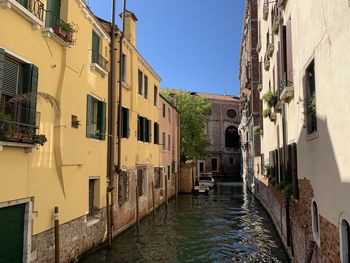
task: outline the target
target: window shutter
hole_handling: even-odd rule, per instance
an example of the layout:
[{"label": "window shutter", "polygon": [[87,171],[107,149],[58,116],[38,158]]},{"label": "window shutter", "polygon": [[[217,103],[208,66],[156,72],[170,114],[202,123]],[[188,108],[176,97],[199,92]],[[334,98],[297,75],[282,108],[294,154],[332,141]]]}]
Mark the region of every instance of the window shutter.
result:
[{"label": "window shutter", "polygon": [[87,109],[86,126],[86,135],[87,137],[91,137],[92,135],[92,129],[93,111],[93,97],[89,95],[87,95]]},{"label": "window shutter", "polygon": [[98,63],[98,59],[100,47],[99,48],[100,42],[100,40],[98,35],[93,31],[92,32],[92,62],[94,63]]},{"label": "window shutter", "polygon": [[138,92],[141,96],[142,95],[143,83],[143,74],[139,69],[138,72]]},{"label": "window shutter", "polygon": [[[31,80],[31,87],[30,92],[36,94],[38,89],[38,82],[39,70],[37,66],[36,65],[32,65]],[[36,108],[37,100],[35,95],[35,99],[31,100],[30,101],[29,112],[30,110],[29,119],[29,125],[35,126],[36,124]]]},{"label": "window shutter", "polygon": [[141,128],[140,125],[141,127],[140,122],[140,117],[138,114],[137,119],[137,138],[140,142],[140,133],[141,135],[140,128]]},{"label": "window shutter", "polygon": [[130,130],[129,125],[130,127],[129,122],[129,109],[126,109],[126,117],[125,115],[126,121],[126,138],[129,138],[130,134]]},{"label": "window shutter", "polygon": [[3,86],[4,72],[5,54],[5,50],[0,48],[0,94],[3,89]]},{"label": "window shutter", "polygon": [[147,100],[148,98],[148,78],[145,74],[144,79],[144,96]]},{"label": "window shutter", "polygon": [[292,48],[292,36],[291,19],[289,19],[286,24],[286,47],[287,67],[286,71],[287,77],[287,83],[292,83],[293,81],[293,67]]},{"label": "window shutter", "polygon": [[149,126],[148,124],[149,132],[149,138],[148,142],[151,143],[152,141],[152,123],[150,119],[149,121]]},{"label": "window shutter", "polygon": [[99,133],[98,135],[100,140],[105,140],[106,126],[106,103],[101,101],[99,101],[98,104],[98,111],[97,128],[98,126]]},{"label": "window shutter", "polygon": [[149,142],[149,136],[150,138],[149,133],[149,120],[147,119],[145,119],[145,140],[143,141],[148,142]]}]

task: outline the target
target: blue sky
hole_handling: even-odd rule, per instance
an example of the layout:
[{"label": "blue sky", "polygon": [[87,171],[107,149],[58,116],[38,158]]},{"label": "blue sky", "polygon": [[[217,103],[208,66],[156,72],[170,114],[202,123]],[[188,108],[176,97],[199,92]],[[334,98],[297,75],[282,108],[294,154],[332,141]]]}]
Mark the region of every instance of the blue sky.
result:
[{"label": "blue sky", "polygon": [[[242,30],[242,20],[245,0],[127,0],[127,9],[134,12],[138,18],[137,27],[137,48],[142,55],[162,78],[161,87],[167,87],[221,94],[228,94],[239,95],[238,68],[241,36]],[[111,0],[86,0],[95,14],[107,20],[111,20]],[[117,13],[121,12],[122,0],[117,0]],[[119,16],[116,23],[120,25]]]}]

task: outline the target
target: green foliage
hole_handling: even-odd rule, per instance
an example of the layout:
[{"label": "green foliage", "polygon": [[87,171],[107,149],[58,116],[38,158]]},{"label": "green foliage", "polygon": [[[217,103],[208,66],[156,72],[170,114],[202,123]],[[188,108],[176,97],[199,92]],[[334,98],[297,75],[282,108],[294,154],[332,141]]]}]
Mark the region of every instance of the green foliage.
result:
[{"label": "green foliage", "polygon": [[265,165],[264,169],[265,167],[265,175],[268,176],[271,174],[271,166],[269,165]]},{"label": "green foliage", "polygon": [[289,184],[285,186],[284,191],[284,195],[286,202],[289,202],[291,197],[293,193],[293,188],[291,184]]},{"label": "green foliage", "polygon": [[39,135],[34,135],[34,138],[33,139],[35,144],[38,144],[42,146],[47,142],[47,139],[45,135],[41,134]]},{"label": "green foliage", "polygon": [[253,127],[253,131],[254,135],[260,135],[261,134],[261,130],[260,125],[257,125]]},{"label": "green foliage", "polygon": [[0,121],[5,121],[3,122],[11,121],[11,116],[7,114],[2,111],[0,111]]},{"label": "green foliage", "polygon": [[271,108],[268,108],[264,109],[264,110],[262,114],[264,118],[268,118],[271,114]]},{"label": "green foliage", "polygon": [[311,113],[315,115],[316,115],[316,99],[315,94],[311,96],[309,102],[308,108]]},{"label": "green foliage", "polygon": [[208,155],[207,150],[208,146],[210,146],[210,142],[204,129],[206,123],[208,122],[209,118],[205,113],[209,111],[211,107],[211,104],[201,97],[193,95],[186,91],[170,89],[161,90],[162,95],[166,98],[169,99],[170,94],[176,94],[176,106],[180,116],[180,147],[181,161],[184,162],[189,159],[206,157]]},{"label": "green foliage", "polygon": [[282,181],[275,186],[276,188],[276,190],[281,191],[283,191],[288,184],[287,182],[283,181]]},{"label": "green foliage", "polygon": [[264,94],[262,98],[269,108],[273,107],[277,104],[278,98],[275,93],[273,93],[270,89],[268,92]]},{"label": "green foliage", "polygon": [[62,21],[60,21],[59,25],[62,29],[64,31],[67,33],[74,33],[78,32],[78,30],[76,24]]}]

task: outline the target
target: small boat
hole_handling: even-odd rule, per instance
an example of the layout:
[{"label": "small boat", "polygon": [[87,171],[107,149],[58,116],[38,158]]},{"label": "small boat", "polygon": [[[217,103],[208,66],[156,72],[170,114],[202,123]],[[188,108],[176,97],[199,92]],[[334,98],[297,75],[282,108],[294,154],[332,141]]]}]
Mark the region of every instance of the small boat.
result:
[{"label": "small boat", "polygon": [[200,174],[198,182],[199,186],[208,186],[206,187],[213,188],[215,183],[215,182],[214,178],[213,178],[211,173],[205,173]]},{"label": "small boat", "polygon": [[209,188],[208,186],[200,185],[196,185],[195,187],[194,185],[194,189],[193,191],[194,195],[199,195],[201,193],[206,193],[204,194],[209,195]]}]

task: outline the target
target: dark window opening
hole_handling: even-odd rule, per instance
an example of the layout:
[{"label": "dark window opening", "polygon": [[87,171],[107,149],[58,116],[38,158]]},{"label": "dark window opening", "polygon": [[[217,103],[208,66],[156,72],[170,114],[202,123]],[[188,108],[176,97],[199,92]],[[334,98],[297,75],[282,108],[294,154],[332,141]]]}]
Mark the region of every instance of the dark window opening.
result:
[{"label": "dark window opening", "polygon": [[143,74],[141,70],[138,70],[138,94],[142,95],[143,93]]},{"label": "dark window opening", "polygon": [[232,126],[230,126],[226,129],[225,134],[225,147],[228,148],[239,148],[240,146],[240,138],[238,132],[236,128]]},{"label": "dark window opening", "polygon": [[214,172],[216,172],[218,167],[217,166],[217,160],[218,162],[217,158],[212,158],[211,161],[211,170]]},{"label": "dark window opening", "polygon": [[154,123],[154,144],[159,144],[159,125],[158,123]]},{"label": "dark window opening", "polygon": [[316,108],[316,101],[315,82],[315,78],[314,61],[312,61],[310,65],[307,67],[306,72],[306,102],[307,124],[307,134],[311,134],[317,131],[317,127]]},{"label": "dark window opening", "polygon": [[129,138],[130,131],[129,126],[129,109],[122,107],[122,124],[121,122],[122,128],[122,138]]}]

